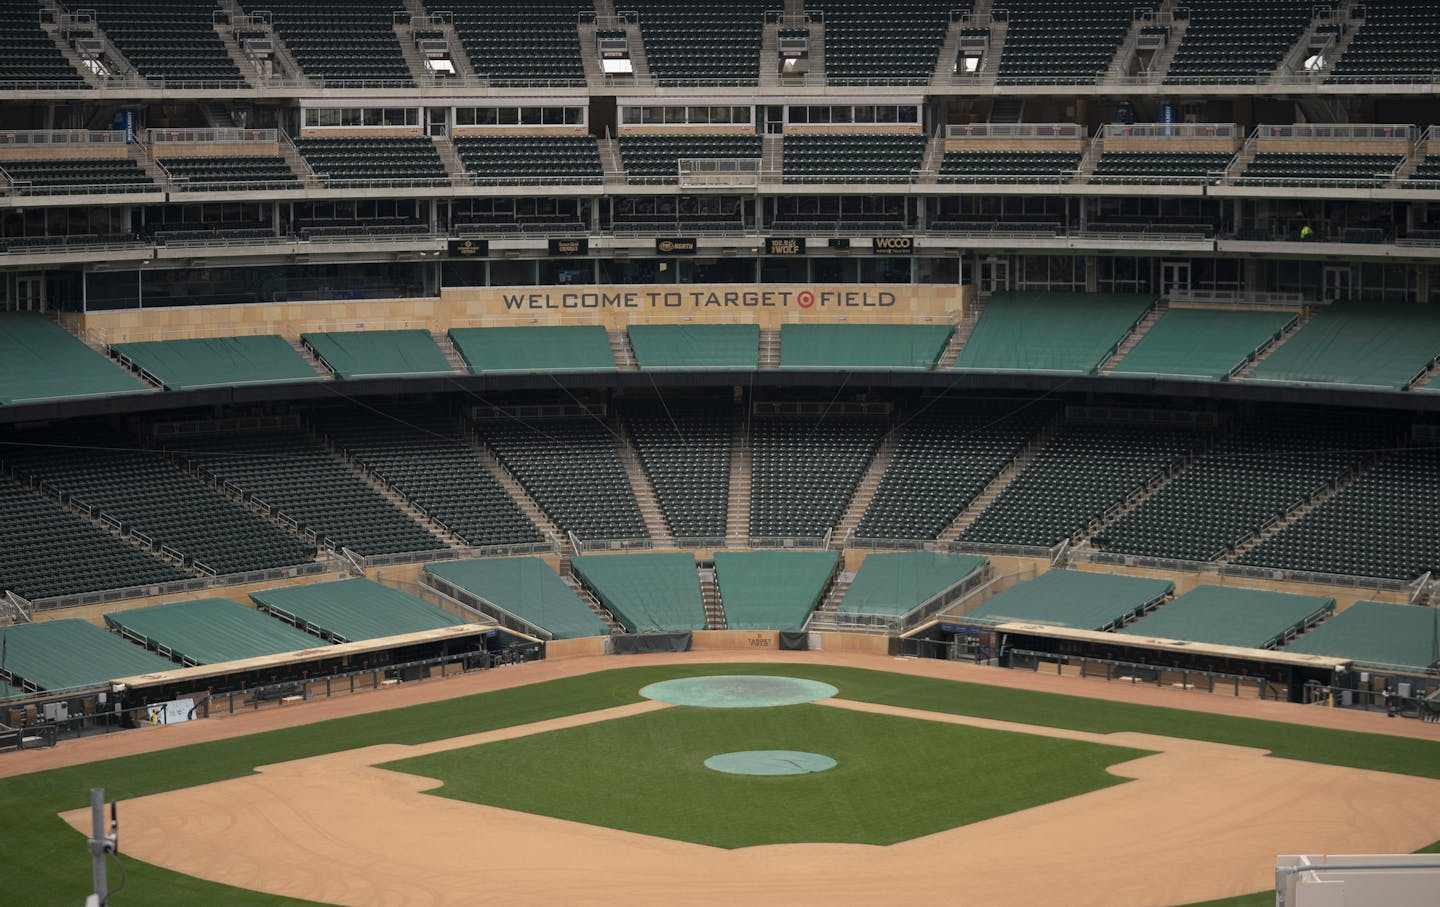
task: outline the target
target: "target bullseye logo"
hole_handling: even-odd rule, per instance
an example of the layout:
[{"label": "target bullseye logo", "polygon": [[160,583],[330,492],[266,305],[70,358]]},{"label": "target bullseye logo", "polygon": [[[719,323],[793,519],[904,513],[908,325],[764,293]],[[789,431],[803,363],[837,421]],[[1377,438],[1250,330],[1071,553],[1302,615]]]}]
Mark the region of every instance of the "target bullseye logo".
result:
[{"label": "target bullseye logo", "polygon": [[800,307],[808,309],[814,305],[815,299],[813,292],[809,291],[801,291],[797,297],[797,302]]}]

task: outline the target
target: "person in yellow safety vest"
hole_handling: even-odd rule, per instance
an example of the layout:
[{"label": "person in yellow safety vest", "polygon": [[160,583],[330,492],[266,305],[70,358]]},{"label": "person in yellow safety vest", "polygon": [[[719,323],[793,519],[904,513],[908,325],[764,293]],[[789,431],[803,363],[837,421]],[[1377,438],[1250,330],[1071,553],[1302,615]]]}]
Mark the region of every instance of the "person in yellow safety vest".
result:
[{"label": "person in yellow safety vest", "polygon": [[1300,237],[1302,241],[1308,241],[1314,239],[1314,230],[1308,223],[1303,225],[1300,231]]}]

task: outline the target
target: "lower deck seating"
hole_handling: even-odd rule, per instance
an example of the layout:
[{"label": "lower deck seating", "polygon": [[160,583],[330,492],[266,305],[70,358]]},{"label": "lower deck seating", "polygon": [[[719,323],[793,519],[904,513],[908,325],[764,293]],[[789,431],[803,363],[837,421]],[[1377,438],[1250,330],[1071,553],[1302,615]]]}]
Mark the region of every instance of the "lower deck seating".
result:
[{"label": "lower deck seating", "polygon": [[191,390],[218,387],[319,381],[323,379],[285,339],[276,334],[114,344],[111,348],[113,354],[159,380],[169,390]]},{"label": "lower deck seating", "polygon": [[186,665],[210,664],[262,657],[316,648],[319,641],[311,635],[230,599],[214,598],[179,602],[105,614],[104,619],[108,627]]},{"label": "lower deck seating", "polygon": [[1440,572],[1440,522],[1433,517],[1440,509],[1440,452],[1426,446],[1390,454],[1348,487],[1239,559],[1240,563],[1284,570],[1409,580],[1427,571]]},{"label": "lower deck seating", "polygon": [[1334,611],[1335,599],[1328,597],[1290,594],[1271,591],[1203,584],[1118,631],[1127,635],[1257,649],[1271,649]]},{"label": "lower deck seating", "polygon": [[640,370],[754,370],[758,368],[760,331],[757,324],[631,324],[627,331]]},{"label": "lower deck seating", "polygon": [[1174,466],[1201,443],[1203,435],[1195,430],[1121,424],[1117,425],[1075,423],[1064,425],[986,511],[961,535],[962,542],[1051,548],[1104,515],[1105,511]]},{"label": "lower deck seating", "polygon": [[1336,301],[1321,310],[1241,380],[1259,383],[1330,385],[1395,390],[1405,389],[1440,356],[1440,315],[1429,306],[1368,301]]},{"label": "lower deck seating", "polygon": [[573,570],[584,586],[591,590],[599,602],[630,632],[701,630],[706,627],[704,608],[695,561],[690,553],[664,553],[658,554],[600,555],[580,555],[572,558]]},{"label": "lower deck seating", "polygon": [[533,557],[486,558],[426,564],[427,582],[439,581],[442,591],[449,587],[469,595],[543,629],[556,639],[582,638],[609,635],[610,629],[542,559]]},{"label": "lower deck seating", "polygon": [[756,416],[752,421],[753,454],[750,535],[757,538],[822,538],[835,526],[887,427],[882,418]]},{"label": "lower deck seating", "polygon": [[516,479],[562,530],[585,540],[645,540],[650,537],[608,426],[594,420],[567,420],[519,421],[488,421],[477,424],[479,435]]},{"label": "lower deck seating", "polygon": [[796,631],[803,628],[811,613],[820,602],[836,569],[839,555],[833,551],[717,551],[714,555],[716,581],[725,612],[727,629]]},{"label": "lower deck seating", "polygon": [[309,438],[297,432],[276,431],[188,438],[171,444],[178,455],[218,481],[230,483],[252,499],[265,503],[337,549],[348,548],[363,556],[442,549],[445,545]]},{"label": "lower deck seating", "polygon": [[147,392],[148,388],[138,379],[48,319],[35,313],[0,313],[0,404],[16,404]]},{"label": "lower deck seating", "polygon": [[987,566],[990,562],[982,557],[923,551],[868,553],[855,575],[837,609],[842,614],[880,615],[893,618],[900,618],[954,588]]},{"label": "lower deck seating", "polygon": [[416,505],[432,519],[473,546],[503,546],[535,544],[543,540],[541,534],[499,484],[471,446],[455,436],[455,421],[442,412],[408,408],[386,412],[348,409],[318,413],[312,421],[319,431]]},{"label": "lower deck seating", "polygon": [[59,619],[20,624],[6,628],[5,637],[6,661],[4,668],[14,685],[49,690],[101,686],[112,680],[171,670],[176,667],[175,663],[143,649],[81,619]]},{"label": "lower deck seating", "polygon": [[902,422],[893,456],[876,492],[855,533],[861,539],[934,539],[940,535],[1055,414],[1053,406],[1025,401],[994,400],[948,404],[941,401]]},{"label": "lower deck seating", "polygon": [[607,330],[599,325],[566,325],[560,326],[469,328],[452,328],[449,335],[469,369],[476,374],[517,372],[523,373],[613,370],[616,366]]},{"label": "lower deck seating", "polygon": [[1284,647],[1287,652],[1351,659],[1361,667],[1400,668],[1419,673],[1436,668],[1438,663],[1433,652],[1434,610],[1427,607],[1360,600]]},{"label": "lower deck seating", "polygon": [[0,512],[6,516],[0,522],[0,591],[10,591],[31,601],[88,592],[156,585],[190,579],[191,575],[108,533],[56,503],[0,475]]},{"label": "lower deck seating", "polygon": [[986,304],[971,335],[957,357],[955,369],[963,371],[994,372],[1033,372],[1075,374],[1094,374],[1156,301],[1145,294],[1004,293],[993,296]]},{"label": "lower deck seating", "polygon": [[1161,376],[1194,380],[1224,381],[1293,324],[1300,315],[1286,311],[1247,311],[1172,308],[1165,312],[1114,368],[1112,374],[1123,376]]},{"label": "lower deck seating", "polygon": [[302,334],[302,342],[311,349],[339,379],[351,379],[405,376],[450,375],[455,373],[428,330],[410,330],[323,332]]},{"label": "lower deck seating", "polygon": [[673,406],[638,405],[626,408],[625,420],[647,474],[650,478],[672,534],[677,540],[726,538],[730,463],[730,423],[728,407],[713,409]]},{"label": "lower deck seating", "polygon": [[1394,426],[1372,419],[1323,417],[1311,411],[1266,416],[1217,443],[1213,449],[1151,498],[1104,533],[1103,547],[1133,555],[1211,562],[1272,519],[1326,488],[1363,463],[1369,450],[1394,440]]},{"label": "lower deck seating", "polygon": [[817,324],[784,324],[781,329],[781,367],[798,369],[919,370],[934,369],[953,330],[949,324],[883,324],[865,325]]},{"label": "lower deck seating", "polygon": [[980,624],[1017,622],[1091,630],[1106,630],[1118,628],[1165,600],[1174,590],[1175,584],[1169,580],[1087,572],[1068,569],[1053,569],[1031,580],[1020,582],[983,603],[966,614],[963,620]]},{"label": "lower deck seating", "polygon": [[283,587],[250,593],[250,597],[259,608],[324,639],[341,643],[381,638],[463,625],[466,621],[415,596],[370,580],[357,578],[300,586]]}]

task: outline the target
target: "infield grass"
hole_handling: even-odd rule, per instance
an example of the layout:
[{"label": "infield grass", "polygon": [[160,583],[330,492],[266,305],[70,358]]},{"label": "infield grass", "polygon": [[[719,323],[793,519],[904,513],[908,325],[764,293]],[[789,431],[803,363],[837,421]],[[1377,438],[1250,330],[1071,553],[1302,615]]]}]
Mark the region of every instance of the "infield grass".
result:
[{"label": "infield grass", "polygon": [[[1440,779],[1440,743],[1121,703],[857,669],[806,665],[726,664],[651,666],[642,664],[594,674],[314,724],[154,753],[0,779],[0,877],[5,879],[4,903],[39,905],[83,903],[90,875],[83,839],[56,816],[60,812],[87,806],[90,786],[105,787],[110,797],[122,800],[247,775],[258,766],[387,742],[418,743],[637,702],[640,686],[685,675],[764,673],[811,678],[836,685],[842,698],[1096,732],[1134,731],[1264,748],[1288,758]],[[211,907],[301,904],[297,901],[209,883],[126,858],[128,886],[111,905],[204,905]],[[1295,722],[1303,721],[1307,712],[1296,707]]]},{"label": "infield grass", "polygon": [[[681,707],[392,762],[380,767],[442,780],[445,785],[429,794],[723,848],[802,842],[887,845],[1126,782],[1105,768],[1149,754],[1141,750],[811,705],[755,709],[710,709]],[[818,753],[838,760],[837,767],[821,773],[776,777],[737,776],[709,770],[703,763],[710,756],[735,751],[776,749]]]}]

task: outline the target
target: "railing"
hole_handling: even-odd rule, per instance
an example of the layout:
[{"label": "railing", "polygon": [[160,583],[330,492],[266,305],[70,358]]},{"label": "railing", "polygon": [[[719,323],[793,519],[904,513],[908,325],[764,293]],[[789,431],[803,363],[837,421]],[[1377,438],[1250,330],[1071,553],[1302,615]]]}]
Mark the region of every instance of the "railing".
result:
[{"label": "railing", "polygon": [[1188,139],[1201,138],[1208,139],[1212,138],[1231,139],[1241,138],[1245,135],[1237,124],[1211,123],[1155,123],[1115,124],[1103,125],[1101,134],[1103,139],[1144,138],[1171,138]]},{"label": "railing", "polygon": [[1081,124],[1067,123],[979,123],[962,125],[946,125],[944,138],[1023,138],[1046,139],[1069,139],[1076,140],[1088,138],[1087,127]]},{"label": "railing", "polygon": [[125,600],[133,598],[158,596],[197,591],[224,586],[263,582],[287,578],[313,576],[330,572],[331,567],[324,563],[313,562],[305,564],[238,574],[219,575],[145,586],[130,587],[37,599],[32,604],[32,611],[46,611]]},{"label": "railing", "polygon": [[1254,130],[1257,139],[1301,139],[1355,141],[1386,141],[1403,140],[1413,142],[1415,137],[1415,127],[1409,124],[1303,124],[1275,125],[1261,124]]},{"label": "railing", "polygon": [[24,622],[30,622],[32,619],[31,615],[34,609],[33,604],[26,599],[13,592],[7,590],[5,596],[7,602],[16,615]]},{"label": "railing", "polygon": [[1163,570],[1169,572],[1214,575],[1223,578],[1256,579],[1297,583],[1309,583],[1378,592],[1412,593],[1416,583],[1399,580],[1257,566],[1136,555],[1077,548],[1072,554],[1076,561],[1115,566]]},{"label": "railing", "polygon": [[677,160],[678,182],[680,186],[756,186],[759,182],[761,160],[757,158],[683,158]]},{"label": "railing", "polygon": [[272,416],[240,417],[224,419],[164,422],[156,423],[152,426],[152,436],[159,439],[191,437],[196,435],[227,434],[246,432],[300,430],[300,419],[298,415],[287,414]]},{"label": "railing", "polygon": [[268,143],[276,143],[279,139],[279,131],[274,129],[206,128],[152,128],[147,130],[148,141],[152,144],[189,143],[243,143],[247,142]]},{"label": "railing", "polygon": [[1263,307],[1299,308],[1314,301],[1297,292],[1264,292],[1242,291],[1190,290],[1172,289],[1163,296],[1169,303],[1215,303]]},{"label": "railing", "polygon": [[457,586],[431,573],[424,573],[419,584],[419,588],[444,596],[493,620],[508,628],[548,641],[553,638],[553,634],[546,629],[475,593]]},{"label": "railing", "polygon": [[812,614],[812,626],[817,629],[876,629],[892,632],[905,632],[916,627],[991,583],[995,579],[993,567],[988,564],[899,615],[861,613],[837,611]]},{"label": "railing", "polygon": [[983,543],[958,540],[950,545],[950,550],[954,552],[1042,558],[1053,563],[1065,545],[1066,539],[1052,546],[1039,546],[999,543]]},{"label": "railing", "polygon": [[107,145],[126,145],[126,133],[122,130],[7,130],[0,133],[0,146],[41,146],[102,144]]}]

